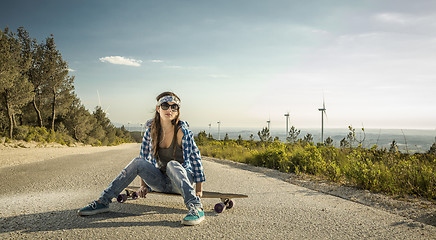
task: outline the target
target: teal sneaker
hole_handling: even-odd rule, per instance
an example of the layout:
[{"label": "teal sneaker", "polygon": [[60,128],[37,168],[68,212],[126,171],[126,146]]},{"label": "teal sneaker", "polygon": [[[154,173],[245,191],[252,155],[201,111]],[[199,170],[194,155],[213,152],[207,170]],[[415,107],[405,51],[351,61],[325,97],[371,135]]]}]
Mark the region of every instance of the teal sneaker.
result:
[{"label": "teal sneaker", "polygon": [[83,216],[87,216],[94,215],[100,213],[108,212],[109,210],[109,206],[98,202],[99,201],[94,201],[87,206],[79,210],[78,211],[78,215]]},{"label": "teal sneaker", "polygon": [[203,209],[195,207],[193,205],[189,207],[191,208],[190,209],[187,215],[182,221],[181,223],[184,225],[191,226],[196,225],[202,222],[205,218]]}]

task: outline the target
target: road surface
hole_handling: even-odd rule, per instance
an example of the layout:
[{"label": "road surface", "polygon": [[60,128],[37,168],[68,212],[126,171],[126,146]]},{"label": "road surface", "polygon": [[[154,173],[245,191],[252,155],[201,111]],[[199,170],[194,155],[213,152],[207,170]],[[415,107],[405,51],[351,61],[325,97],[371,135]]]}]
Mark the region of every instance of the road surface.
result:
[{"label": "road surface", "polygon": [[[139,152],[139,145],[134,144],[130,147],[119,150],[111,150],[90,154],[81,154],[56,158],[40,162],[0,168],[0,239],[127,239],[257,239],[436,239],[436,227],[424,224],[380,210],[347,200],[297,186],[265,174],[253,167],[237,167],[204,158],[203,162],[207,179],[204,190],[238,193],[250,195],[248,199],[236,199],[234,208],[218,215],[212,211],[217,199],[202,199],[205,208],[206,220],[198,226],[190,227],[181,226],[180,222],[187,212],[181,198],[158,195],[150,195],[146,198],[121,204],[114,202],[111,206],[111,212],[88,217],[79,217],[76,211],[98,197],[100,193]],[[137,178],[133,184],[140,185]]]}]

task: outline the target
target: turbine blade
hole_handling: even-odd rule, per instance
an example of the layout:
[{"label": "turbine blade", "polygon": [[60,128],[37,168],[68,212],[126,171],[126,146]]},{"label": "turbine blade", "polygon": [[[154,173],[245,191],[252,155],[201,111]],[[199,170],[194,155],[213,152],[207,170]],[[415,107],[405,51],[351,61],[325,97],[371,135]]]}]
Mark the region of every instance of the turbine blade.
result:
[{"label": "turbine blade", "polygon": [[100,108],[101,106],[101,101],[98,89],[97,88],[97,93],[99,104]]}]

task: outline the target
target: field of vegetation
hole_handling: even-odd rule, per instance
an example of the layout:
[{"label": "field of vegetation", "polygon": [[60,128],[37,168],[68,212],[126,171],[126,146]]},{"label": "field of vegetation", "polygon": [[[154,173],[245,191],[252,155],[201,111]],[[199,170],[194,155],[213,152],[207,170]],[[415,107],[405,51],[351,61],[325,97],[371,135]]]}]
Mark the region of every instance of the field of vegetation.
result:
[{"label": "field of vegetation", "polygon": [[258,133],[261,141],[243,140],[241,137],[237,140],[226,139],[221,141],[214,140],[212,136],[208,136],[204,131],[199,133],[196,139],[202,155],[223,159],[226,159],[258,166],[266,167],[288,173],[305,174],[313,175],[333,182],[350,185],[376,192],[380,192],[399,197],[412,196],[421,197],[431,201],[436,201],[436,142],[427,153],[408,154],[399,152],[394,141],[390,149],[380,148],[376,145],[369,149],[362,148],[360,144],[353,146],[354,129],[350,128],[350,134],[341,141],[341,148],[332,147],[330,140],[323,144],[314,145],[311,136],[306,136],[302,139],[297,139],[296,128],[292,128],[286,144],[273,139],[270,135],[267,128]]},{"label": "field of vegetation", "polygon": [[76,142],[94,145],[116,145],[122,143],[134,141],[129,132],[123,127],[117,128],[112,125],[105,111],[98,105],[92,113],[81,103],[74,91],[74,76],[70,75],[71,72],[66,61],[63,60],[62,55],[56,46],[53,35],[49,36],[39,44],[36,39],[32,39],[24,28],[20,27],[15,34],[7,28],[0,30],[0,137],[4,137],[6,143],[12,139],[41,142],[56,142],[67,145]]}]

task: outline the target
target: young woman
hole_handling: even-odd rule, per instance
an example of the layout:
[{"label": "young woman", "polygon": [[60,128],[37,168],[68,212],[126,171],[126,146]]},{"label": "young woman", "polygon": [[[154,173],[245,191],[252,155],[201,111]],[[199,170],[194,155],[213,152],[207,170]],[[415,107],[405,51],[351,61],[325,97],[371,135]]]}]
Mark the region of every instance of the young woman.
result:
[{"label": "young woman", "polygon": [[198,148],[194,141],[193,134],[188,128],[188,124],[186,122],[179,120],[180,110],[180,100],[178,96],[171,92],[165,92],[157,96],[157,105],[154,119],[149,120],[146,124],[146,128],[141,147],[139,158],[133,159],[103,192],[98,200],[79,210],[78,214],[82,216],[86,216],[109,211],[109,205],[112,199],[116,197],[139,175],[141,179],[141,186],[138,192],[140,197],[145,197],[148,192],[152,191],[171,193],[178,193],[182,195],[185,203],[189,211],[186,217],[182,219],[182,224],[187,225],[195,225],[204,220],[204,213],[200,199],[202,195],[202,184],[205,180],[205,177],[201,160],[201,156]]}]

